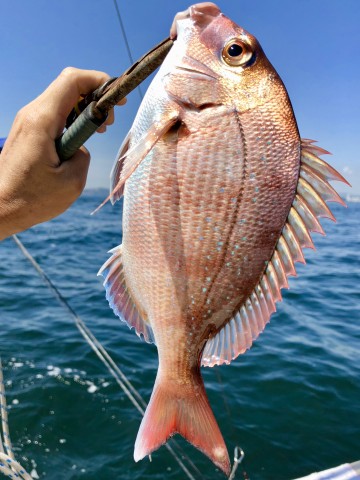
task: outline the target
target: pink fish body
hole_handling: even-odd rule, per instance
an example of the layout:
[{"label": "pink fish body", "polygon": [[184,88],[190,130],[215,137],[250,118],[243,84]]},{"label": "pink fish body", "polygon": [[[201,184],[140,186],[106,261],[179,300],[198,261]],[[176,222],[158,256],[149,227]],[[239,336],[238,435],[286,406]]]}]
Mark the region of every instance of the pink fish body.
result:
[{"label": "pink fish body", "polygon": [[115,312],[149,342],[157,343],[159,367],[153,392],[136,440],[134,458],[138,461],[158,448],[177,432],[202,451],[228,475],[230,464],[226,447],[208,401],[199,367],[227,364],[247,350],[264,328],[281,297],[280,289],[288,287],[287,277],[295,274],[294,262],[304,262],[302,248],[313,246],[309,231],[323,233],[318,217],[334,218],[324,201],[343,202],[326,180],[346,180],[317,155],[327,152],[314,145],[312,141],[300,139],[295,118],[285,87],[255,38],[221,13],[213,3],[201,3],[176,16],[171,32],[176,41],[148,90],[131,129],[121,148],[112,175],[113,202],[124,195],[123,228],[123,244],[112,250],[112,256],[101,269],[109,303]]}]

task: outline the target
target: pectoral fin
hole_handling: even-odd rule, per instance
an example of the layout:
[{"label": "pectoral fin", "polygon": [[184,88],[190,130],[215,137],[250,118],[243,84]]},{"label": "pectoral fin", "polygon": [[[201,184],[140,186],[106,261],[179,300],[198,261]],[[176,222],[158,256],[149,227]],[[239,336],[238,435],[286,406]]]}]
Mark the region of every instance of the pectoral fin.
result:
[{"label": "pectoral fin", "polygon": [[120,148],[115,162],[112,169],[110,176],[110,192],[111,190],[110,198],[112,205],[121,198],[122,193],[118,192],[114,194],[114,191],[120,179],[121,173],[124,166],[125,159],[126,159],[129,152],[129,147],[131,140],[131,129],[123,141],[123,142]]},{"label": "pectoral fin", "polygon": [[131,175],[156,144],[164,135],[178,120],[178,111],[173,111],[159,121],[153,123],[151,127],[136,144],[132,145],[130,134],[125,140],[124,147],[120,150],[118,158],[113,168],[111,179],[111,190],[110,198],[113,203],[122,197],[126,180],[131,176]]},{"label": "pectoral fin", "polygon": [[137,142],[133,144],[131,130],[125,139],[120,149],[112,170],[111,175],[110,195],[91,213],[96,213],[99,209],[109,201],[113,204],[122,197],[126,181],[131,175],[156,144],[171,128],[179,120],[179,110],[173,109],[168,111],[168,113],[163,115],[159,121],[155,121],[142,137]]}]

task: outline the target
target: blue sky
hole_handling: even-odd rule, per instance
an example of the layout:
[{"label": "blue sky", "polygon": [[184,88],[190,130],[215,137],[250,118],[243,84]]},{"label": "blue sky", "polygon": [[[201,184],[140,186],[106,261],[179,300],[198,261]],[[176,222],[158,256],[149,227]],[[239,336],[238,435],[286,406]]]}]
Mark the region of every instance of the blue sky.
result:
[{"label": "blue sky", "polygon": [[[216,2],[224,13],[257,37],[266,53],[285,83],[292,101],[302,137],[319,140],[319,145],[334,153],[326,159],[348,178],[354,189],[339,185],[340,192],[360,194],[360,168],[358,143],[360,136],[360,0],[220,0]],[[12,2],[2,2],[0,35],[1,59],[0,92],[0,138],[7,135],[17,110],[37,96],[58,74],[65,66],[103,70],[116,77],[130,65],[117,17],[113,0],[17,0]],[[136,59],[168,35],[169,28],[175,13],[188,7],[192,2],[180,0],[118,0],[133,57]],[[134,92],[129,96],[127,105],[117,109],[116,124],[104,135],[97,135],[87,142],[92,158],[87,187],[108,187],[110,171],[117,151],[133,120],[140,101],[139,93]]]}]

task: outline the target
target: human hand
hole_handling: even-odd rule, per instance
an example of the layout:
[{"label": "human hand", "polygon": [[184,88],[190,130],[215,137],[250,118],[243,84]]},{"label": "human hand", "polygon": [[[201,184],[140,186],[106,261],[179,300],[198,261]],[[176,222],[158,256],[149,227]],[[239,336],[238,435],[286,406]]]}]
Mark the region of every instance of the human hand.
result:
[{"label": "human hand", "polygon": [[[41,95],[18,112],[0,157],[0,240],[8,236],[50,219],[62,213],[78,198],[85,186],[91,156],[85,147],[81,147],[71,159],[61,164],[55,148],[55,139],[61,135],[68,115],[80,96],[91,92],[108,80],[109,76],[103,72],[66,68]],[[111,111],[104,125],[99,128],[98,132],[104,132],[107,125],[113,124],[115,114]]]}]

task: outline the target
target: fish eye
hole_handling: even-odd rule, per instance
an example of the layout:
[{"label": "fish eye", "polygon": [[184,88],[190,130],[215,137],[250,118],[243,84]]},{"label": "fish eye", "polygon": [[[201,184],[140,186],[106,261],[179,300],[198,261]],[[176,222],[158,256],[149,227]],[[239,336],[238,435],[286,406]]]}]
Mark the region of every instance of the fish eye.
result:
[{"label": "fish eye", "polygon": [[226,43],[223,49],[222,53],[222,57],[226,64],[232,66],[241,66],[245,64],[249,61],[253,54],[250,48],[247,44],[240,40],[235,38]]}]

